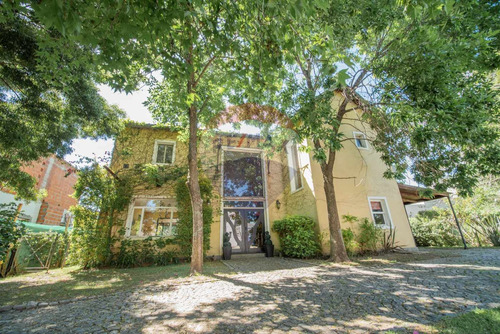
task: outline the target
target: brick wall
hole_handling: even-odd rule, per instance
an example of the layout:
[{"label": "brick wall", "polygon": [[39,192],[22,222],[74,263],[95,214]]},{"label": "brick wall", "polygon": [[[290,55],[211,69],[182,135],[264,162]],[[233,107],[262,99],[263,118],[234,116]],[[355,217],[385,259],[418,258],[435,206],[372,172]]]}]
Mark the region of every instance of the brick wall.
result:
[{"label": "brick wall", "polygon": [[38,170],[45,172],[38,181],[37,187],[46,189],[48,195],[42,201],[41,208],[37,219],[37,223],[51,225],[59,225],[63,217],[64,211],[69,209],[72,205],[77,205],[77,200],[71,197],[74,191],[73,188],[77,180],[77,176],[70,165],[65,162],[54,157],[50,157],[41,163],[42,167]]}]

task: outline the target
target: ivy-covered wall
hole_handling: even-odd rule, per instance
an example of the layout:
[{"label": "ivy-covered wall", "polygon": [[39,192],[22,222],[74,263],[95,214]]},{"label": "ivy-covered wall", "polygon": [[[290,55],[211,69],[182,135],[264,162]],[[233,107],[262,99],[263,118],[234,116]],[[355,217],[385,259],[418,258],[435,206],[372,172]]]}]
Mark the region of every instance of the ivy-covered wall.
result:
[{"label": "ivy-covered wall", "polygon": [[[125,174],[135,168],[141,168],[153,162],[155,140],[167,140],[176,141],[174,167],[187,167],[188,148],[185,142],[180,138],[179,134],[164,127],[153,127],[145,125],[129,125],[116,140],[110,169],[118,176]],[[262,140],[255,136],[225,135],[217,134],[212,136],[207,136],[200,139],[199,147],[200,167],[204,174],[212,183],[212,197],[211,201],[213,212],[213,220],[211,225],[210,246],[207,255],[220,256],[222,250],[221,209],[221,188],[222,184],[221,173],[223,147],[258,148]],[[273,221],[283,218],[286,213],[285,187],[290,184],[284,182],[284,171],[287,164],[286,155],[281,151],[264,160],[267,198],[268,226],[270,227]],[[175,180],[168,180],[155,186],[148,182],[136,184],[133,188],[133,196],[160,196],[176,200],[175,187]],[[124,210],[119,216],[122,225],[114,226],[114,235],[125,227],[128,210]],[[274,244],[279,250],[279,242],[277,234],[271,230],[271,236]],[[169,250],[176,249],[174,245],[166,245],[165,249]],[[282,206],[278,209],[276,203],[278,199]],[[117,252],[119,248],[118,242],[114,247]]]}]

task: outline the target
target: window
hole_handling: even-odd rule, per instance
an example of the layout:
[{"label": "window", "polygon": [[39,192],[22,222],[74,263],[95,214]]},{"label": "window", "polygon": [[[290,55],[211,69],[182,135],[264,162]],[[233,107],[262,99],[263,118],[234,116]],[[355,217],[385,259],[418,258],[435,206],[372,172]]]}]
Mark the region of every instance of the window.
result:
[{"label": "window", "polygon": [[225,150],[223,157],[223,169],[224,173],[223,178],[223,194],[225,198],[251,197],[258,198],[264,197],[264,182],[262,166],[262,158],[260,152],[242,151]]},{"label": "window", "polygon": [[178,216],[175,200],[163,198],[137,198],[132,201],[127,222],[126,235],[131,237],[170,236],[176,235],[175,234]]},{"label": "window", "polygon": [[355,143],[355,145],[359,148],[364,149],[368,149],[368,145],[366,137],[367,136],[363,133],[359,132],[353,132],[353,136]]},{"label": "window", "polygon": [[160,140],[156,140],[155,143],[153,158],[153,164],[172,164],[175,159],[175,141]]},{"label": "window", "polygon": [[376,226],[383,227],[388,227],[392,225],[389,211],[386,200],[385,198],[369,198],[370,209],[372,214],[373,220]]},{"label": "window", "polygon": [[297,143],[289,142],[286,147],[287,151],[289,171],[289,174],[292,192],[302,189],[302,176],[300,170],[300,164],[298,148]]}]

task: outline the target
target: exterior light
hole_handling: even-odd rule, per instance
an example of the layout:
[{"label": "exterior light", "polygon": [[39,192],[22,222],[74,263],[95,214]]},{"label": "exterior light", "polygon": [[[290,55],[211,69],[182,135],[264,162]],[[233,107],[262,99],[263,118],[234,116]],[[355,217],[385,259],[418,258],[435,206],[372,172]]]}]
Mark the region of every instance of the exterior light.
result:
[{"label": "exterior light", "polygon": [[276,200],[276,206],[278,210],[279,210],[281,206],[281,202],[278,200]]}]

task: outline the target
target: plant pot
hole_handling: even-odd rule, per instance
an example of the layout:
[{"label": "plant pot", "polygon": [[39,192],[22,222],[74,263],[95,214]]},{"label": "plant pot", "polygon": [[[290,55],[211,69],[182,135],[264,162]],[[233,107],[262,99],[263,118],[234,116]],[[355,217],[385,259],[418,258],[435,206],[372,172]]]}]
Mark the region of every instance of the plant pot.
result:
[{"label": "plant pot", "polygon": [[274,245],[265,245],[265,256],[268,257],[273,257],[274,255]]},{"label": "plant pot", "polygon": [[229,260],[231,259],[232,247],[230,246],[226,246],[224,247],[223,248],[223,260]]}]

